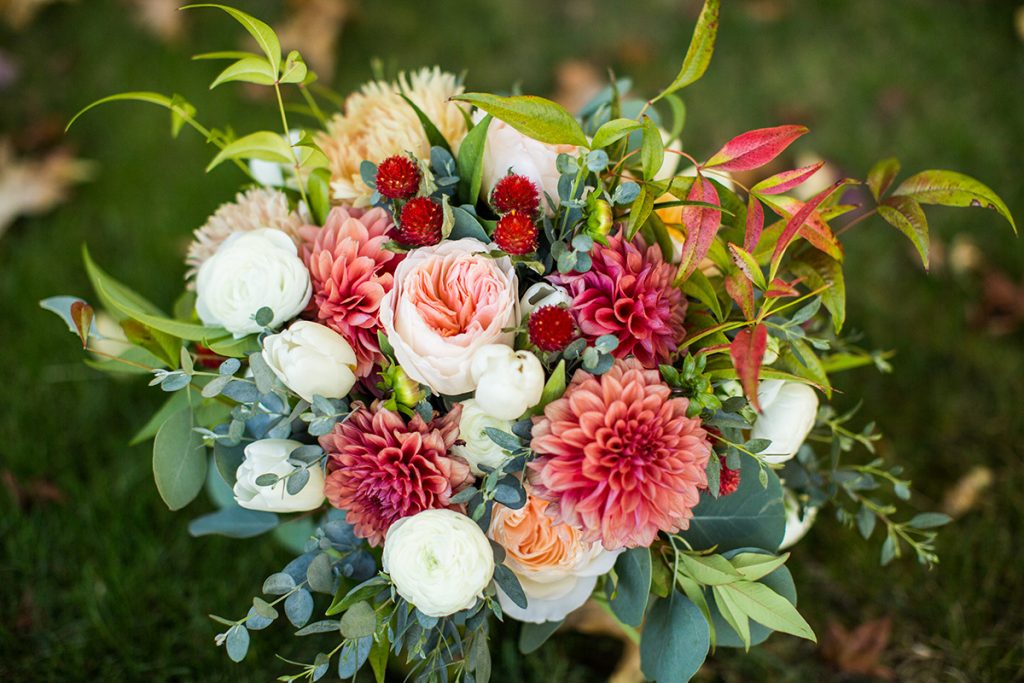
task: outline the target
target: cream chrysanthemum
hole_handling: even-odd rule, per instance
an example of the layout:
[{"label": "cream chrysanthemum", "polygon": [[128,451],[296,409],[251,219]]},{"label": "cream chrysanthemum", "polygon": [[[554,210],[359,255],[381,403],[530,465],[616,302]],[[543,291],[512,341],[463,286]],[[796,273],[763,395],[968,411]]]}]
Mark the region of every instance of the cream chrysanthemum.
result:
[{"label": "cream chrysanthemum", "polygon": [[389,156],[410,152],[420,159],[429,159],[430,145],[415,112],[401,96],[408,96],[431,120],[455,152],[466,133],[465,118],[456,104],[449,102],[451,96],[461,93],[463,89],[456,76],[433,67],[399,75],[397,82],[371,81],[347,98],[343,114],[337,114],[328,122],[326,132],[319,136],[318,142],[328,157],[334,199],[355,207],[367,207],[373,192],[363,181],[360,174],[360,163],[365,160],[378,163]]},{"label": "cream chrysanthemum", "polygon": [[287,196],[278,190],[259,188],[238,193],[234,201],[221,205],[209,218],[203,226],[194,231],[194,237],[188,248],[186,259],[187,270],[186,277],[191,283],[201,266],[231,234],[265,228],[276,229],[286,233],[297,245],[302,244],[297,230],[304,224],[301,217],[289,208]]}]

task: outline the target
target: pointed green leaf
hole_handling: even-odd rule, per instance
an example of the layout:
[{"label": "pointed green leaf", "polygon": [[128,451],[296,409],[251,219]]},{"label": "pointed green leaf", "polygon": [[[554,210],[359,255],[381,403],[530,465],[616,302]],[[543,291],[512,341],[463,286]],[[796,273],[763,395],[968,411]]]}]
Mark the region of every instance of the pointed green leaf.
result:
[{"label": "pointed green leaf", "polygon": [[459,175],[459,193],[461,198],[470,205],[475,205],[479,196],[483,171],[483,159],[486,143],[487,133],[492,117],[488,114],[467,134],[460,145],[457,160],[457,167]]},{"label": "pointed green leaf", "polygon": [[813,642],[817,641],[812,629],[793,604],[763,583],[749,582],[740,582],[719,587],[724,592],[729,592],[734,607],[740,610],[753,620],[771,629],[804,638]]},{"label": "pointed green leaf", "polygon": [[153,470],[155,482],[160,496],[171,510],[181,509],[194,499],[202,488],[205,481],[208,462],[202,437],[193,430],[193,415],[191,409],[187,407],[171,415],[159,429],[154,440],[153,459]]},{"label": "pointed green leaf", "polygon": [[278,74],[264,57],[252,56],[243,58],[226,67],[214,80],[209,87],[213,89],[226,82],[245,82],[263,85],[271,85],[275,83]]},{"label": "pointed green leaf", "polygon": [[225,160],[242,158],[251,159],[258,159],[291,165],[296,162],[290,143],[284,139],[281,135],[267,131],[259,131],[233,141],[225,146],[214,158],[206,168],[207,173]]},{"label": "pointed green leaf", "polygon": [[706,0],[698,19],[688,50],[680,70],[673,82],[653,100],[659,100],[667,95],[687,86],[701,78],[705,72],[712,56],[718,29],[720,4],[719,0]]},{"label": "pointed green leaf", "polygon": [[900,231],[912,242],[918,253],[926,270],[929,268],[929,230],[927,220],[923,210],[918,202],[908,197],[900,196],[892,196],[878,205],[877,209],[880,216],[888,223]]},{"label": "pointed green leaf", "polygon": [[453,100],[467,102],[491,114],[526,135],[538,141],[553,144],[568,144],[585,147],[590,145],[578,121],[560,105],[547,99],[535,96],[517,96],[505,97],[484,93],[466,93],[452,98]]},{"label": "pointed green leaf", "polygon": [[299,52],[293,49],[288,55],[281,70],[280,83],[301,83],[307,78],[308,68]]},{"label": "pointed green leaf", "polygon": [[423,110],[410,98],[402,93],[401,96],[409,106],[413,109],[423,128],[428,141],[431,147],[440,147],[451,154],[451,148],[447,140]]},{"label": "pointed green leaf", "polygon": [[633,131],[641,128],[642,124],[632,119],[622,118],[613,119],[602,124],[593,137],[591,147],[594,149],[600,149],[608,146],[628,135]]},{"label": "pointed green leaf", "polygon": [[279,39],[276,34],[270,26],[246,13],[228,6],[217,4],[202,3],[183,6],[181,9],[206,8],[214,8],[222,10],[231,16],[250,33],[266,56],[275,73],[279,71],[281,60],[281,51]]},{"label": "pointed green leaf", "polygon": [[976,206],[994,210],[1009,222],[1016,234],[1016,225],[1005,203],[994,191],[974,178],[957,172],[944,170],[926,170],[904,180],[893,192],[893,197],[908,197],[919,203],[958,207]]},{"label": "pointed green leaf", "polygon": [[900,162],[895,158],[888,158],[879,161],[869,170],[866,181],[869,188],[876,201],[879,201],[888,189],[900,170]]},{"label": "pointed green leaf", "polygon": [[830,286],[821,293],[822,302],[832,316],[834,329],[838,333],[841,329],[845,320],[845,282],[841,264],[826,254],[816,250],[806,250],[798,259],[792,260],[789,264],[789,269],[795,274],[803,279],[807,286],[815,291],[828,284]]},{"label": "pointed green leaf", "polygon": [[649,116],[645,116],[643,122],[643,131],[640,154],[644,180],[654,180],[663,164],[665,152],[661,134],[657,126]]}]

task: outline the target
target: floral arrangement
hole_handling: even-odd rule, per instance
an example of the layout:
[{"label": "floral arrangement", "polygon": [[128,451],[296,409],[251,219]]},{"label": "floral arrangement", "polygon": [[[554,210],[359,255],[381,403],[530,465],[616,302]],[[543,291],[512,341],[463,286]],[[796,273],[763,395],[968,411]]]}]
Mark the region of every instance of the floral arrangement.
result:
[{"label": "floral arrangement", "polygon": [[[877,433],[827,405],[837,373],[866,364],[887,370],[886,354],[864,350],[844,335],[843,233],[875,213],[909,238],[927,267],[928,227],[921,204],[988,207],[1015,226],[1005,204],[984,184],[952,171],[930,170],[895,183],[900,165],[891,158],[871,168],[864,183],[846,177],[801,194],[823,165],[768,172],[806,128],[790,124],[743,133],[704,158],[689,153],[708,144],[684,133],[685,107],[676,93],[702,76],[710,60],[718,25],[718,1],[707,0],[677,78],[652,100],[633,98],[628,80],[616,80],[576,115],[543,98],[465,92],[460,79],[434,68],[375,80],[343,100],[317,82],[296,50],[285,55],[268,25],[238,10],[215,4],[254,37],[262,53],[216,52],[198,58],[230,60],[212,86],[241,81],[274,89],[282,128],[243,135],[204,126],[184,97],[134,91],[98,101],[141,100],[170,109],[173,135],[189,125],[219,149],[208,170],[229,161],[246,176],[245,188],[198,229],[187,252],[184,292],[170,315],[108,274],[85,251],[85,261],[100,307],[64,295],[41,303],[63,317],[99,369],[148,375],[170,397],[135,439],[152,439],[156,487],[170,510],[182,509],[206,487],[219,510],[192,520],[189,532],[246,538],[272,531],[298,556],[263,582],[261,593],[237,618],[213,617],[224,629],[215,639],[233,661],[245,658],[251,635],[281,618],[324,644],[319,656],[278,680],[319,680],[332,668],[347,679],[367,665],[380,682],[390,662],[417,681],[487,681],[490,675],[489,618],[518,620],[524,654],[539,647],[571,611],[593,599],[639,641],[644,675],[660,683],[690,679],[713,647],[752,647],[776,631],[815,640],[799,611],[786,553],[826,506],[865,539],[881,538],[881,562],[908,554],[934,564],[934,529],[950,520],[937,512],[903,518],[894,503],[911,497],[900,467],[873,456]],[[287,86],[303,99],[285,104]]]}]

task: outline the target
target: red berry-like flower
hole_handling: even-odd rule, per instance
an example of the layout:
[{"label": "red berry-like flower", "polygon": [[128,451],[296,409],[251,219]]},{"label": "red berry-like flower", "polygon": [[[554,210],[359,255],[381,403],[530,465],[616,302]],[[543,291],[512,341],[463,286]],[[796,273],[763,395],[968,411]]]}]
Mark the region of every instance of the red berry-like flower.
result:
[{"label": "red berry-like flower", "polygon": [[521,175],[511,174],[506,176],[497,182],[491,194],[491,203],[497,212],[502,214],[516,211],[532,215],[537,212],[540,202],[539,192],[535,184],[529,179]]},{"label": "red berry-like flower", "polygon": [[403,206],[400,216],[400,228],[398,238],[400,242],[413,246],[429,246],[438,244],[442,240],[443,211],[441,205],[426,197],[419,197],[410,200]]},{"label": "red berry-like flower", "polygon": [[539,308],[530,315],[528,326],[530,341],[541,350],[551,352],[563,350],[576,337],[576,327],[573,317],[567,309],[557,306],[550,305]]},{"label": "red berry-like flower", "polygon": [[536,251],[538,230],[532,219],[528,214],[517,211],[513,211],[503,216],[498,222],[493,237],[496,244],[506,253],[516,255],[524,255]]},{"label": "red berry-like flower", "polygon": [[721,465],[719,477],[719,496],[726,496],[735,492],[739,488],[741,474],[739,469],[734,470],[727,467],[725,456],[719,455],[719,460]]},{"label": "red berry-like flower", "polygon": [[421,173],[416,163],[408,157],[403,155],[393,155],[383,160],[377,167],[376,185],[378,191],[382,196],[392,199],[406,199],[415,195],[418,190],[421,179]]}]

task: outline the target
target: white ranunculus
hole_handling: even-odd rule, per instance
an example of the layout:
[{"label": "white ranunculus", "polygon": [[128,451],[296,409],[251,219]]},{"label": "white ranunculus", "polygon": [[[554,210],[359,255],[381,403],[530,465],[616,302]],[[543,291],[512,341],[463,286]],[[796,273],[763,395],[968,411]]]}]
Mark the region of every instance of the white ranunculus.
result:
[{"label": "white ranunculus", "polygon": [[463,514],[448,509],[431,509],[398,520],[389,528],[385,540],[382,561],[384,571],[388,573],[399,594],[423,613],[435,617],[447,616],[473,606],[491,580],[495,568],[493,551],[487,538],[476,523]]},{"label": "white ranunculus", "polygon": [[522,296],[520,302],[521,317],[528,318],[536,309],[547,306],[570,305],[573,299],[565,288],[543,281],[531,285]]},{"label": "white ranunculus", "polygon": [[395,271],[393,288],[381,300],[380,321],[400,365],[410,378],[431,388],[435,393],[452,396],[471,392],[477,387],[470,374],[470,362],[480,347],[492,344],[512,344],[515,333],[506,330],[519,322],[518,281],[513,265],[507,257],[494,259],[487,256],[488,246],[474,239],[466,238],[458,240],[446,240],[435,246],[415,249],[404,258]]},{"label": "white ranunculus", "polygon": [[[293,495],[287,492],[285,478],[300,468],[289,463],[288,458],[293,451],[303,446],[301,442],[285,439],[263,439],[251,443],[244,448],[245,458],[236,471],[236,481],[233,490],[236,501],[241,507],[254,510],[284,513],[314,510],[323,504],[325,478],[322,468],[318,465],[309,466],[309,480],[298,493]],[[263,486],[256,484],[256,479],[264,474],[275,474],[280,478],[273,486]]]},{"label": "white ranunculus", "polygon": [[494,118],[489,124],[482,163],[482,186],[488,197],[498,181],[510,172],[526,177],[538,188],[541,198],[541,206],[550,213],[550,208],[544,197],[545,192],[558,207],[559,203],[558,183],[560,175],[556,166],[557,156],[561,153],[576,154],[576,147],[572,145],[553,145],[537,141],[521,133],[503,121]]},{"label": "white ranunculus", "polygon": [[762,452],[765,461],[772,464],[782,463],[792,458],[806,439],[814,425],[818,408],[818,397],[813,389],[805,384],[780,380],[763,380],[759,387],[758,396],[762,411],[755,421],[751,433],[751,438],[771,440],[770,446]]},{"label": "white ranunculus", "polygon": [[511,421],[497,418],[483,411],[476,400],[469,399],[461,402],[462,409],[459,425],[459,440],[466,443],[453,446],[451,451],[468,462],[474,474],[478,476],[484,474],[479,468],[480,464],[495,468],[509,457],[506,452],[488,436],[485,430],[489,427],[506,432],[511,430]]},{"label": "white ranunculus", "polygon": [[473,357],[470,370],[476,389],[474,397],[479,408],[493,417],[513,421],[540,401],[545,383],[544,367],[534,354],[528,351],[515,351],[507,346],[494,344],[480,348]]},{"label": "white ranunculus", "polygon": [[784,504],[786,515],[786,523],[784,537],[779,547],[780,551],[790,548],[803,538],[814,524],[818,511],[818,507],[805,507],[803,516],[800,515],[800,504],[792,492],[786,488],[784,495]]},{"label": "white ranunculus", "polygon": [[262,307],[270,308],[274,315],[269,327],[275,328],[295,317],[305,308],[312,292],[309,273],[298,253],[297,247],[288,235],[282,231],[268,228],[245,232],[237,232],[228,237],[199,269],[196,281],[197,296],[196,311],[205,324],[222,326],[237,337],[262,331],[261,327],[253,318]]},{"label": "white ranunculus", "polygon": [[355,383],[356,377],[354,373],[357,363],[357,358],[352,348],[342,336],[324,325],[308,321],[298,321],[281,333],[267,336],[263,342],[263,358],[274,373],[287,387],[307,401],[312,402],[314,394],[329,398],[341,398],[347,395]]}]

